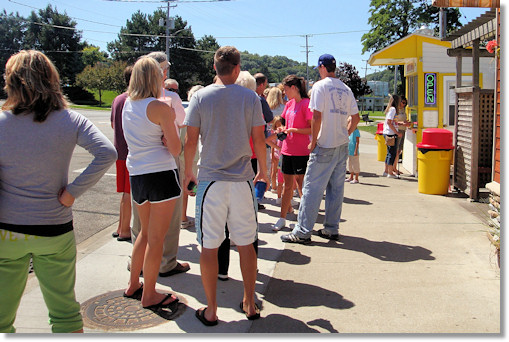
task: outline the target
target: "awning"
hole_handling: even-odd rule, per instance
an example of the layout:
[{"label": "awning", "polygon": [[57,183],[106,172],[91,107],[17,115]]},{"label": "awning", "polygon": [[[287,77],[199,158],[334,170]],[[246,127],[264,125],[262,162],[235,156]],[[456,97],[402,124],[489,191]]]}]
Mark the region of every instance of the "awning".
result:
[{"label": "awning", "polygon": [[436,7],[473,7],[494,8],[500,8],[500,0],[433,0],[432,5]]}]

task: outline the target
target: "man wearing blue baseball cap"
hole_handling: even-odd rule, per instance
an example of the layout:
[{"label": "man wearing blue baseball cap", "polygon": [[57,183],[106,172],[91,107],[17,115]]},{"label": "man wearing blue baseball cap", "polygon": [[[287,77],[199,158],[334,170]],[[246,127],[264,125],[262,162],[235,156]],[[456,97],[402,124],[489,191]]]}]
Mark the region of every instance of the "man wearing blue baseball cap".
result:
[{"label": "man wearing blue baseball cap", "polygon": [[[313,112],[313,118],[311,122],[312,138],[309,148],[311,152],[309,159],[302,190],[303,194],[300,205],[297,224],[291,233],[280,237],[283,242],[307,244],[311,242],[311,236],[317,217],[324,191],[326,190],[324,227],[318,231],[318,236],[331,240],[339,240],[339,229],[344,193],[344,185],[346,170],[346,161],[348,157],[348,136],[355,130],[360,119],[355,98],[350,88],[335,76],[336,64],[335,58],[329,54],[324,54],[319,57],[317,68],[322,79],[315,83],[312,89],[309,107]],[[352,121],[347,122],[350,115]]]}]

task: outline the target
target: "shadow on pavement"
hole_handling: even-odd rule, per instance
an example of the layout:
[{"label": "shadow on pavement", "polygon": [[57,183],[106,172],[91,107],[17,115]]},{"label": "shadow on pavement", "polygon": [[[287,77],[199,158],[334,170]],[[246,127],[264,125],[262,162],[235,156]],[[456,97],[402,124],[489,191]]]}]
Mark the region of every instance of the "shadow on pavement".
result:
[{"label": "shadow on pavement", "polygon": [[258,276],[258,281],[268,282],[265,295],[264,300],[269,302],[278,307],[287,308],[313,307],[322,306],[337,309],[349,309],[355,306],[353,302],[347,300],[340,294],[318,286],[296,282],[292,280],[288,280],[265,276],[262,274]]},{"label": "shadow on pavement", "polygon": [[435,257],[431,256],[432,251],[429,250],[420,246],[412,246],[394,243],[386,241],[371,241],[364,238],[342,235],[341,234],[340,241],[333,241],[320,238],[320,241],[313,240],[312,245],[315,246],[331,247],[340,248],[353,251],[361,252],[383,261],[402,262],[410,262],[418,260],[435,260]]},{"label": "shadow on pavement", "polygon": [[372,205],[373,203],[368,201],[356,199],[349,198],[345,196],[343,200],[344,203],[351,204],[368,205]]},{"label": "shadow on pavement", "polygon": [[[320,333],[320,331],[311,328],[305,323],[299,320],[294,319],[284,315],[278,314],[271,314],[266,317],[262,317],[260,320],[254,321],[252,326],[249,332],[253,332],[256,333],[260,332],[267,333]],[[338,332],[336,331],[330,331],[333,332]]]}]

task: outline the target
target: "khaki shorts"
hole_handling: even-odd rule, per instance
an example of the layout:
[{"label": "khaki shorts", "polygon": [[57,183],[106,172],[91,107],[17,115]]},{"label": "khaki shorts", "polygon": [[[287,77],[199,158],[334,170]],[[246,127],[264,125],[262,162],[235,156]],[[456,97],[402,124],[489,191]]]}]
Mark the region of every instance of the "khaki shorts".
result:
[{"label": "khaki shorts", "polygon": [[359,155],[355,156],[349,155],[348,158],[348,168],[350,173],[352,173],[356,174],[360,173],[360,168]]}]

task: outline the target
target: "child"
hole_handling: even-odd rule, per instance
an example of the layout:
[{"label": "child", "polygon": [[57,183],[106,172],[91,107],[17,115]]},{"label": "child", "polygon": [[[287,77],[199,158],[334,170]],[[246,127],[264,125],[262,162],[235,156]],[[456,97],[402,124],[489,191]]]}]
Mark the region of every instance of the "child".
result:
[{"label": "child", "polygon": [[359,149],[360,133],[357,127],[349,136],[349,143],[348,147],[349,151],[348,162],[348,167],[350,174],[350,178],[347,180],[352,184],[360,183],[358,178],[360,172],[359,153]]},{"label": "child", "polygon": [[[281,204],[281,200],[283,185],[283,175],[280,169],[280,151],[282,144],[282,140],[278,140],[277,133],[284,131],[284,126],[283,124],[284,120],[281,116],[277,116],[273,118],[272,129],[273,134],[266,139],[266,144],[272,147],[271,152],[272,155],[271,158],[272,165],[271,170],[271,179],[274,189],[277,188],[277,197],[276,204]],[[293,208],[289,207],[289,213],[293,212]],[[275,188],[274,186],[276,182],[276,176],[277,178],[277,186]]]}]

